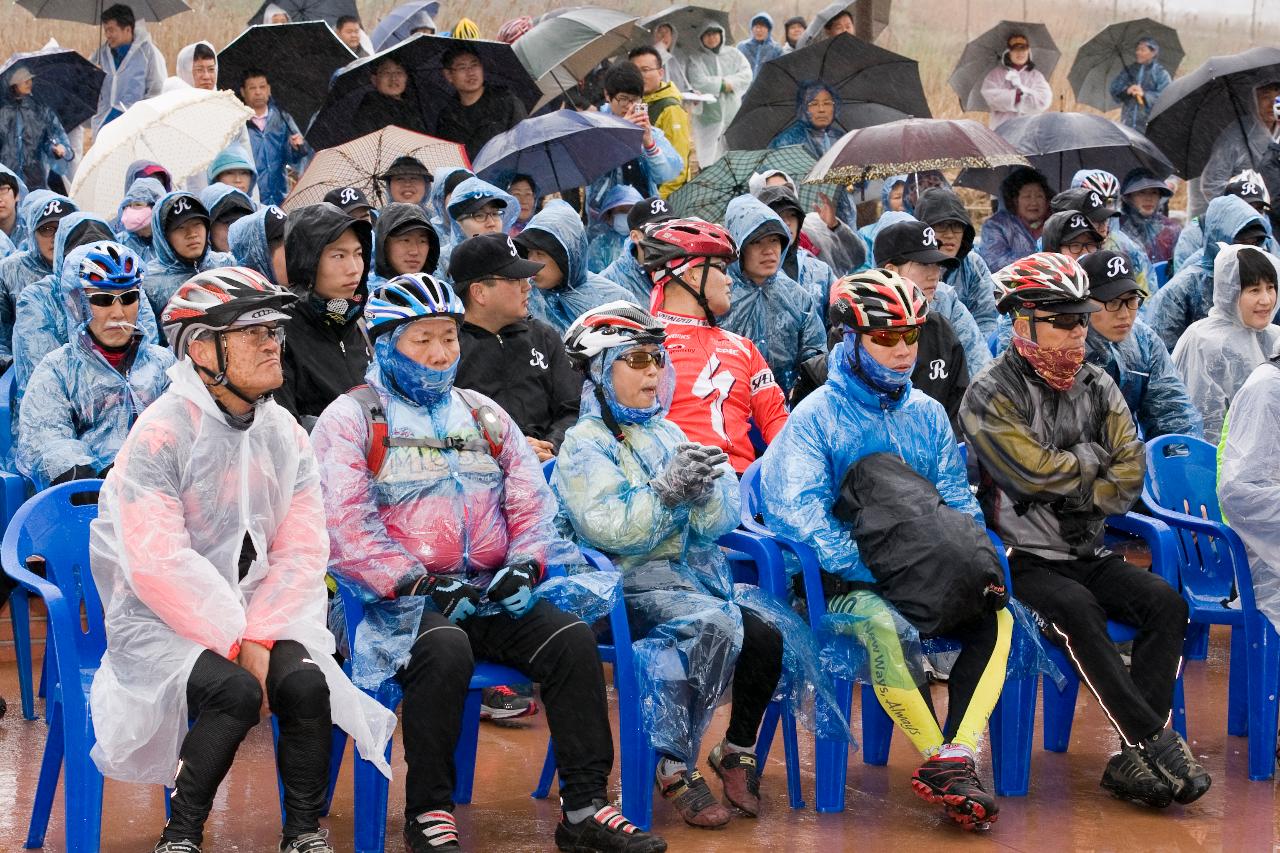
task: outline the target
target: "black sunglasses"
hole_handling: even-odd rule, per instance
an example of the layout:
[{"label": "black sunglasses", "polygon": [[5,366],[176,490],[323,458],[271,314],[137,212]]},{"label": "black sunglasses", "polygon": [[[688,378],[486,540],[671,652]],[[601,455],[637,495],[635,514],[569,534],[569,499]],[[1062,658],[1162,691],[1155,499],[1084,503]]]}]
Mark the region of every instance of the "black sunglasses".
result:
[{"label": "black sunglasses", "polygon": [[102,308],[110,308],[117,302],[124,306],[131,306],[139,302],[141,291],[137,288],[132,288],[118,293],[101,291],[86,295],[91,306]]},{"label": "black sunglasses", "polygon": [[1090,325],[1091,318],[1089,313],[1066,313],[1033,318],[1036,323],[1046,323],[1059,330],[1068,331],[1078,327],[1086,327]]}]

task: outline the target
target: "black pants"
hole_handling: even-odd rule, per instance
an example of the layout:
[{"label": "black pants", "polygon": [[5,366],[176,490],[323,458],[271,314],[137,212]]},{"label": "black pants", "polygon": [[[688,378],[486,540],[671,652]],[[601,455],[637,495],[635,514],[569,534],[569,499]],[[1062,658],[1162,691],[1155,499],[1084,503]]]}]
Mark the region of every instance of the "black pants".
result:
[{"label": "black pants", "polygon": [[456,772],[453,755],[460,736],[463,708],[476,657],[515,668],[540,685],[554,746],[564,808],[571,811],[607,798],[607,782],[614,758],[603,676],[594,634],[589,625],[541,600],[520,619],[507,615],[473,616],[456,626],[431,609],[425,611],[406,667],[397,674],[404,691],[402,721],[407,766],[405,819],[409,820],[426,811],[453,808],[452,794]]},{"label": "black pants", "polygon": [[[947,718],[942,728],[945,741],[949,744],[957,732],[981,679],[994,652],[998,636],[997,618],[995,612],[989,612],[961,627],[946,634],[944,638],[960,643],[962,648],[953,665],[947,682],[948,700]],[[921,690],[929,707],[933,707],[931,695],[927,685],[922,685]]]},{"label": "black pants", "polygon": [[[207,650],[198,657],[187,684],[187,701],[193,723],[183,742],[171,802],[171,816],[162,835],[165,840],[202,840],[203,829],[218,787],[230,768],[240,743],[259,720],[263,691],[254,676],[238,665]],[[329,691],[323,674],[300,643],[280,640],[272,647],[266,683],[268,702],[279,723],[278,768],[285,792],[285,840],[318,829],[327,791],[331,736]]]},{"label": "black pants", "polygon": [[739,608],[742,614],[744,637],[742,647],[735,668],[732,689],[732,706],[726,738],[732,745],[747,746],[755,744],[759,727],[782,673],[783,640],[779,631],[747,608]]},{"label": "black pants", "polygon": [[[1036,612],[1043,634],[1066,651],[1068,657],[1126,743],[1134,745],[1162,730],[1168,724],[1189,611],[1181,595],[1156,574],[1129,564],[1116,554],[1085,560],[1055,561],[1016,551],[1010,558],[1015,597]],[[1138,632],[1132,648],[1131,665],[1127,670],[1106,629],[1107,618],[1134,626]]]}]

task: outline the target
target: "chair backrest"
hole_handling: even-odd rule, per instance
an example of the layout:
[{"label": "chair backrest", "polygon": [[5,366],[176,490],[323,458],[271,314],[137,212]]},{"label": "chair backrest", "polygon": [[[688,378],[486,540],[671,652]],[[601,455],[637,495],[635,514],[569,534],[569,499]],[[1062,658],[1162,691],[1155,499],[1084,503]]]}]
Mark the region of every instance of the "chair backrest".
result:
[{"label": "chair backrest", "polygon": [[1169,281],[1169,261],[1162,261],[1153,264],[1152,269],[1156,279],[1156,289],[1162,287]]},{"label": "chair backrest", "polygon": [[[97,496],[101,485],[100,479],[74,481],[58,485],[37,494],[22,505],[9,524],[1,546],[6,564],[27,566],[59,588],[72,613],[81,613],[83,619],[82,630],[76,638],[81,666],[96,665],[106,647],[102,604],[91,570],[89,552],[90,523],[98,516]],[[34,557],[44,558],[42,568],[28,562]]]},{"label": "chair backrest", "polygon": [[[1172,434],[1155,438],[1147,444],[1147,463],[1145,498],[1161,508],[1216,522],[1223,522],[1216,491],[1217,475],[1216,447],[1206,441],[1186,435]],[[1225,541],[1175,528],[1179,542],[1182,584],[1198,594],[1229,598],[1234,578],[1232,555]]]},{"label": "chair backrest", "polygon": [[15,372],[12,365],[0,375],[0,460],[7,459],[12,456],[13,444],[12,421],[12,396],[14,388]]},{"label": "chair backrest", "polygon": [[762,515],[762,508],[760,476],[761,460],[757,459],[751,463],[739,479],[740,495],[740,522],[745,529],[762,534],[770,533],[757,518]]}]

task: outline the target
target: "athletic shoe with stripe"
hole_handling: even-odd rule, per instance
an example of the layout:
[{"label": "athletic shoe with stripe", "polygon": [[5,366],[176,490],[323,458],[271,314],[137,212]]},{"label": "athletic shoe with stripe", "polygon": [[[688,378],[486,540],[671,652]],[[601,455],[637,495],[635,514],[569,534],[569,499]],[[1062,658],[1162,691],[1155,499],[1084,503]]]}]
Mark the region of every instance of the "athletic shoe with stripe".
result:
[{"label": "athletic shoe with stripe", "polygon": [[459,843],[459,837],[456,822],[451,812],[442,809],[426,812],[407,822],[404,829],[406,844],[412,853],[461,853],[462,849]]},{"label": "athletic shoe with stripe", "polygon": [[564,814],[555,831],[555,840],[558,850],[573,853],[662,853],[668,849],[665,840],[656,835],[642,831],[628,820],[614,807],[597,801],[598,808],[594,814],[577,823],[570,823]]}]

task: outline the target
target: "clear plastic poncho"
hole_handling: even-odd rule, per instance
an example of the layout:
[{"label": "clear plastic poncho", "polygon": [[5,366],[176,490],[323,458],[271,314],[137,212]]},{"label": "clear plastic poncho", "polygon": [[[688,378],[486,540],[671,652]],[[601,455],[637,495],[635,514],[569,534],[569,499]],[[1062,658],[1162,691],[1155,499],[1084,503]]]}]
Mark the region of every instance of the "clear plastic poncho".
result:
[{"label": "clear plastic poncho", "polygon": [[[383,753],[396,725],[395,715],[355,688],[333,659],[334,641],[326,626],[327,596],[324,579],[329,544],[316,462],[305,433],[287,412],[270,400],[259,404],[247,429],[232,427],[187,359],[170,368],[171,388],[143,414],[126,440],[103,487],[90,537],[91,565],[104,605],[108,645],[89,697],[97,739],[92,755],[103,775],[138,783],[170,784],[188,726],[187,681],[196,659],[205,649],[227,657],[245,639],[292,640],[302,643],[326,676],[334,723],[353,737],[362,756],[391,776]],[[241,580],[238,565],[246,535],[258,556]]]},{"label": "clear plastic poncho", "polygon": [[[1280,328],[1272,324],[1280,301],[1273,303],[1268,326],[1261,330],[1250,329],[1242,322],[1238,307],[1241,291],[1238,255],[1243,246],[1219,245],[1214,262],[1213,287],[1213,304],[1207,317],[1192,324],[1179,339],[1172,356],[1174,364],[1183,380],[1192,403],[1203,417],[1205,440],[1217,444],[1232,399],[1256,367],[1268,359],[1280,341]],[[1280,281],[1280,259],[1266,255],[1276,269],[1276,278]]]}]

